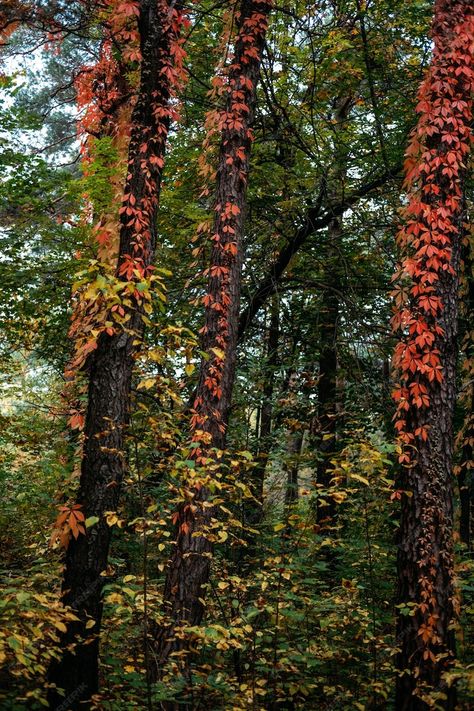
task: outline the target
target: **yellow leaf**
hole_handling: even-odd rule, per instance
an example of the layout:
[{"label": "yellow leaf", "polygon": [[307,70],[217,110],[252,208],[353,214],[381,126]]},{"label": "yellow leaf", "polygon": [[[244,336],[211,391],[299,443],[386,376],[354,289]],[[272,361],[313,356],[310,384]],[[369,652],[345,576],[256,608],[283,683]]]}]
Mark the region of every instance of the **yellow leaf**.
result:
[{"label": "yellow leaf", "polygon": [[111,593],[107,598],[107,602],[111,603],[112,604],[120,604],[123,602],[123,598],[120,594],[116,593]]},{"label": "yellow leaf", "polygon": [[112,526],[117,523],[118,523],[119,519],[115,512],[106,512],[106,521],[108,525],[108,526]]},{"label": "yellow leaf", "polygon": [[351,473],[350,476],[350,478],[360,482],[368,486],[370,485],[369,481],[365,478],[357,474]]},{"label": "yellow leaf", "polygon": [[143,380],[139,383],[138,388],[141,389],[151,389],[155,384],[155,379],[153,378],[149,378],[144,380]]},{"label": "yellow leaf", "polygon": [[225,352],[222,350],[218,348],[211,348],[211,350],[219,359],[224,360],[225,358]]}]

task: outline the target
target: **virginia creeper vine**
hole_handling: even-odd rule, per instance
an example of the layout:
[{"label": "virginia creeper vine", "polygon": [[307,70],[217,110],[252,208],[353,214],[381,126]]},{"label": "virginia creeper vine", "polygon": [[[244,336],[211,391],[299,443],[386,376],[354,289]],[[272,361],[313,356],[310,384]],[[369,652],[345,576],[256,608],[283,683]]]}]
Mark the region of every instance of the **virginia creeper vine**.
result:
[{"label": "virginia creeper vine", "polygon": [[474,9],[470,0],[436,0],[432,30],[434,49],[430,68],[419,90],[417,110],[419,117],[407,152],[405,185],[409,196],[398,241],[403,256],[395,296],[396,311],[393,321],[394,329],[402,334],[393,358],[400,373],[400,384],[394,394],[397,404],[396,423],[401,448],[400,461],[402,468],[400,487],[393,496],[402,502],[398,566],[400,603],[403,609],[398,618],[399,668],[397,709],[427,708],[423,694],[431,689],[444,695],[444,708],[453,708],[454,696],[442,676],[454,655],[453,620],[455,613],[453,577],[451,477],[453,443],[452,424],[455,395],[460,247],[463,227],[463,181],[471,145],[472,97],[474,86]]},{"label": "virginia creeper vine", "polygon": [[[215,214],[211,237],[212,244],[210,264],[207,270],[208,290],[203,299],[205,310],[205,323],[201,331],[201,346],[206,355],[202,362],[191,422],[192,455],[198,466],[209,467],[211,474],[213,463],[223,454],[235,371],[240,295],[240,277],[242,261],[242,238],[251,145],[253,139],[251,125],[256,105],[256,90],[263,46],[271,4],[265,0],[243,0],[234,16],[238,31],[234,41],[234,55],[224,77],[219,77],[217,83],[225,100],[225,107],[208,117],[208,126],[215,126],[220,138],[214,209]],[[194,480],[188,486],[185,501],[175,514],[177,534],[175,551],[170,561],[164,591],[164,598],[171,623],[159,630],[155,647],[160,672],[171,651],[184,646],[174,633],[179,626],[200,624],[204,611],[204,587],[209,579],[212,543],[208,534],[215,508],[209,503],[209,490],[205,483]]]},{"label": "virginia creeper vine", "polygon": [[[156,243],[156,219],[167,134],[174,112],[172,99],[182,79],[182,61],[184,54],[181,35],[182,26],[187,20],[181,4],[164,0],[141,0],[141,2],[121,2],[115,13],[136,18],[139,37],[140,81],[131,119],[127,171],[120,214],[120,227],[117,268],[112,280],[116,310],[111,306],[107,311],[108,321],[99,320],[91,331],[89,353],[81,359],[88,373],[88,402],[85,420],[80,482],[77,502],[86,518],[95,520],[95,524],[82,535],[72,539],[67,548],[63,587],[63,601],[72,607],[79,619],[64,633],[63,646],[67,648],[61,660],[51,668],[50,680],[68,694],[81,689],[73,707],[86,708],[91,696],[98,689],[98,643],[102,612],[101,592],[104,583],[111,535],[105,512],[115,511],[118,503],[121,483],[126,470],[125,431],[129,421],[132,372],[143,336],[154,273],[153,259]],[[80,635],[87,643],[78,645],[73,654],[68,647]],[[51,700],[54,704],[61,699],[53,690]]]}]

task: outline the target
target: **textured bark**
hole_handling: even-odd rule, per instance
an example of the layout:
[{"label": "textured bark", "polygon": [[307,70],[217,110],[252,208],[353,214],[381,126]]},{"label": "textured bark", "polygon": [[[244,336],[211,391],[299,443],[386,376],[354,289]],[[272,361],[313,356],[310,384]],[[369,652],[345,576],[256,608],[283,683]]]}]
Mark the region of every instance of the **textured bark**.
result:
[{"label": "textured bark", "polygon": [[[421,631],[427,620],[426,612],[418,606],[424,601],[424,589],[429,590],[431,595],[429,610],[436,617],[435,626],[439,641],[435,648],[438,653],[454,654],[455,643],[454,631],[448,628],[454,617],[453,558],[452,539],[453,527],[452,478],[453,436],[452,421],[456,394],[457,323],[457,276],[443,272],[436,292],[442,296],[444,307],[440,323],[445,333],[437,344],[443,366],[443,380],[430,394],[430,406],[428,412],[412,409],[409,414],[411,431],[421,426],[429,426],[429,439],[419,444],[416,464],[410,468],[404,468],[399,488],[413,492],[411,496],[403,496],[399,532],[398,567],[398,603],[416,605],[414,616],[399,614],[397,625],[397,642],[401,649],[396,664],[401,674],[397,679],[396,707],[402,711],[429,708],[414,692],[417,683],[414,673],[419,670],[419,683],[425,683],[434,689],[443,690],[449,698],[442,708],[454,710],[455,694],[442,683],[442,674],[447,665],[447,658],[439,662],[422,658],[426,649],[421,640]],[[457,272],[459,264],[459,248],[454,246],[452,263]]]},{"label": "textured bark", "polygon": [[[198,462],[213,461],[215,450],[224,450],[235,372],[239,316],[242,255],[242,237],[251,144],[251,126],[254,114],[261,56],[270,4],[253,0],[243,0],[236,18],[237,32],[234,57],[228,73],[228,91],[225,111],[220,114],[219,125],[221,130],[219,158],[216,179],[215,214],[204,327],[202,331],[201,348],[210,356],[201,362],[199,383],[196,394],[192,424],[193,438],[203,445],[194,451]],[[171,622],[157,631],[154,648],[157,665],[151,676],[158,677],[170,653],[185,648],[185,641],[177,638],[174,632],[181,626],[200,624],[204,613],[203,598],[208,580],[213,546],[206,533],[215,510],[207,505],[210,493],[204,486],[192,491],[193,512],[188,504],[181,505],[178,514],[176,545],[168,567],[164,590],[165,608]],[[256,23],[251,23],[256,14],[262,18]],[[216,354],[215,349],[223,352],[223,358]],[[246,54],[251,46],[256,51]]]},{"label": "textured bark", "polygon": [[[86,641],[78,645],[74,652],[65,651],[61,659],[50,668],[49,680],[65,691],[69,709],[88,708],[88,701],[98,688],[99,637],[102,613],[102,589],[107,580],[106,573],[111,532],[103,513],[117,509],[122,481],[127,466],[124,439],[130,415],[130,396],[134,359],[144,332],[143,310],[140,301],[134,301],[124,309],[130,317],[124,330],[112,336],[103,333],[88,361],[88,397],[80,482],[77,501],[86,517],[96,516],[100,520],[83,535],[71,540],[66,553],[63,587],[63,602],[71,607],[80,620],[70,624],[62,639],[63,650],[79,636]],[[132,117],[132,129],[129,150],[128,173],[124,191],[124,206],[133,195],[133,204],[143,212],[144,226],[138,239],[136,229],[125,212],[121,216],[118,278],[125,280],[122,268],[130,255],[141,262],[145,275],[153,259],[156,240],[155,223],[161,177],[161,167],[169,121],[168,104],[170,87],[168,75],[163,71],[170,64],[170,45],[175,36],[170,26],[170,6],[149,0],[142,0],[138,19],[142,56],[140,88]],[[65,699],[53,691],[49,697],[53,709]],[[96,623],[89,629],[85,628],[88,618]]]},{"label": "textured bark", "polygon": [[[431,691],[445,696],[437,701],[439,708],[450,710],[455,708],[455,689],[448,686],[442,675],[449,667],[455,652],[454,632],[451,626],[454,619],[452,470],[453,466],[453,414],[456,397],[456,372],[458,321],[458,298],[461,226],[463,217],[458,185],[463,173],[461,168],[456,182],[452,181],[447,165],[446,154],[450,150],[451,136],[437,130],[424,133],[426,169],[420,168],[415,186],[418,203],[427,208],[421,211],[417,221],[434,242],[444,236],[450,248],[449,268],[439,269],[433,283],[433,297],[439,297],[442,307],[434,313],[424,310],[434,338],[429,354],[438,355],[442,373],[441,381],[428,378],[423,369],[409,370],[408,385],[417,387],[420,382],[427,390],[429,404],[424,406],[408,395],[403,410],[409,443],[405,448],[408,464],[401,469],[400,488],[411,493],[402,497],[398,555],[398,601],[404,609],[398,614],[397,643],[400,649],[397,660],[396,708],[402,711],[428,709],[432,706],[421,697]],[[469,51],[453,50],[453,42],[464,35],[467,44],[472,33],[472,0],[436,0],[433,28],[435,46],[431,71],[423,86],[430,106],[438,110],[448,96],[451,101],[450,110],[458,112],[458,119],[452,122],[456,146],[468,140],[472,101],[470,85],[456,68],[465,63],[469,73]],[[426,256],[420,250],[415,257],[418,269],[413,272],[413,282],[416,288],[422,288],[427,270]],[[436,222],[434,227],[425,215],[436,209],[445,211],[452,221]],[[409,303],[416,320],[422,312],[414,294]],[[454,189],[458,191],[454,205],[451,201]],[[454,97],[465,99],[461,104],[455,102]],[[426,125],[422,114],[421,131]]]}]

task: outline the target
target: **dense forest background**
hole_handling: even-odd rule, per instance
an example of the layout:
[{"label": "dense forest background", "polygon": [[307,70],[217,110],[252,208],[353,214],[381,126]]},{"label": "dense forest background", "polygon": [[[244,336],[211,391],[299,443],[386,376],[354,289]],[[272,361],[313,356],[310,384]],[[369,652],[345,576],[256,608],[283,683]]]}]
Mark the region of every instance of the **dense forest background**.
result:
[{"label": "dense forest background", "polygon": [[469,158],[474,84],[474,8],[467,0],[322,0],[318,2],[135,0],[5,0],[0,7],[0,587],[0,705],[2,709],[266,709],[469,709],[474,698],[474,531],[472,329],[472,214],[474,194]]}]

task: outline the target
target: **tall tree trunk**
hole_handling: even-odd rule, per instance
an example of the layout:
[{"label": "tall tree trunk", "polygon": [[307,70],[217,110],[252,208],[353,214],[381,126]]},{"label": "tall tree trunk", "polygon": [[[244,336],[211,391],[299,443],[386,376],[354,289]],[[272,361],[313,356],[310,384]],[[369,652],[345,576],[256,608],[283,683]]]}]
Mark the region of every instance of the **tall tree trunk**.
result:
[{"label": "tall tree trunk", "polygon": [[[210,266],[208,270],[208,292],[204,299],[205,309],[205,324],[202,330],[202,349],[208,356],[202,360],[191,425],[195,448],[193,454],[199,466],[215,466],[216,450],[224,450],[235,373],[241,281],[243,221],[246,205],[246,193],[252,136],[250,127],[254,116],[257,84],[262,53],[271,3],[254,0],[242,0],[235,19],[237,28],[234,57],[228,71],[226,106],[217,117],[220,134],[220,148],[216,181],[215,213]],[[214,511],[209,504],[209,491],[205,485],[190,486],[189,501],[181,505],[177,513],[177,533],[175,549],[169,562],[164,589],[164,600],[169,623],[158,630],[154,645],[157,667],[152,672],[153,677],[159,675],[171,651],[184,648],[186,643],[175,635],[176,629],[182,626],[200,624],[204,611],[202,600],[205,594],[204,587],[209,580],[212,545],[207,534]]]},{"label": "tall tree trunk", "polygon": [[[120,240],[117,279],[125,285],[121,292],[125,325],[101,334],[88,361],[88,397],[80,482],[77,500],[85,517],[97,517],[98,522],[83,535],[70,541],[66,555],[63,586],[63,603],[70,605],[79,619],[69,625],[61,640],[64,654],[50,669],[49,680],[65,691],[68,708],[87,708],[89,698],[98,690],[98,668],[99,640],[102,612],[102,593],[112,532],[103,513],[116,510],[126,465],[124,439],[130,415],[131,384],[134,361],[144,334],[143,301],[139,291],[135,289],[131,295],[126,284],[145,281],[150,276],[156,241],[156,217],[165,147],[170,118],[169,100],[175,71],[172,64],[173,51],[177,46],[182,17],[179,5],[161,0],[141,0],[137,19],[142,53],[140,84],[136,103],[133,111],[128,166],[121,216]],[[50,701],[53,707],[61,703],[62,697],[52,690]],[[78,636],[85,640],[85,644],[78,644],[73,652],[66,649]]]},{"label": "tall tree trunk", "polygon": [[[318,401],[318,425],[319,435],[317,445],[319,458],[316,469],[316,482],[327,491],[331,488],[332,472],[331,460],[334,456],[336,448],[338,404],[337,400],[338,390],[337,384],[338,376],[338,341],[341,282],[342,228],[342,216],[334,216],[328,227],[328,242],[323,280],[325,284],[320,311],[320,343],[319,376],[317,389]],[[330,191],[332,199],[343,199],[347,168],[347,147],[345,139],[346,122],[353,103],[351,97],[343,96],[336,99],[334,114],[334,167]],[[317,507],[317,520],[319,524],[333,522],[336,511],[334,499],[330,495],[323,497],[324,505]]]},{"label": "tall tree trunk", "polygon": [[245,503],[245,522],[251,526],[259,522],[262,515],[263,498],[265,474],[270,454],[272,439],[273,407],[272,403],[275,383],[275,370],[278,364],[279,324],[279,308],[277,299],[274,295],[271,304],[270,322],[268,327],[267,346],[261,409],[257,464],[252,471],[253,493],[258,503]]},{"label": "tall tree trunk", "polygon": [[320,314],[320,342],[319,375],[317,388],[318,404],[318,433],[317,450],[319,459],[316,468],[316,482],[323,487],[326,493],[323,497],[324,504],[317,507],[317,520],[319,524],[333,522],[336,506],[329,492],[333,475],[330,461],[334,456],[336,448],[337,410],[338,342],[340,277],[338,264],[340,259],[340,244],[342,233],[340,219],[335,217],[328,229],[328,254],[324,280],[326,285],[323,293]]},{"label": "tall tree trunk", "polygon": [[405,255],[400,272],[402,280],[396,295],[397,312],[393,324],[403,333],[395,352],[395,363],[401,371],[401,385],[395,395],[398,405],[396,424],[402,445],[400,485],[396,494],[401,500],[398,560],[399,607],[397,629],[397,642],[399,647],[396,707],[400,711],[432,708],[422,695],[432,692],[441,695],[436,703],[445,710],[455,707],[455,689],[448,687],[443,675],[453,660],[455,649],[452,623],[454,618],[452,477],[453,451],[453,413],[456,396],[456,375],[459,267],[463,209],[462,185],[466,159],[470,149],[472,115],[474,10],[471,0],[436,0],[433,29],[434,50],[430,70],[420,89],[417,110],[420,115],[407,156],[406,168],[409,197],[405,226],[398,238]]},{"label": "tall tree trunk", "polygon": [[300,457],[304,438],[305,424],[298,419],[302,416],[298,394],[301,374],[297,370],[297,352],[299,341],[297,334],[293,339],[292,353],[293,361],[287,373],[282,390],[284,394],[285,403],[279,418],[286,427],[286,444],[282,470],[284,476],[283,483],[283,502],[287,516],[290,512],[290,507],[297,502],[299,493],[298,488],[298,474]]}]

